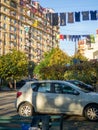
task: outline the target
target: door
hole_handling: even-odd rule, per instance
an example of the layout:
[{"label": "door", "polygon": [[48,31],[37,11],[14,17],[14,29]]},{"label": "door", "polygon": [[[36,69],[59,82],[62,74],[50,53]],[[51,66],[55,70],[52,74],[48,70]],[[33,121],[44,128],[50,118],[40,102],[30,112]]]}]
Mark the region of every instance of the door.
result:
[{"label": "door", "polygon": [[76,114],[74,113],[79,114],[80,110],[81,112],[82,106],[82,97],[81,93],[80,93],[71,86],[71,85],[59,83],[54,83],[53,85],[54,89],[54,93],[53,98],[55,112],[59,113],[63,113]]},{"label": "door", "polygon": [[51,83],[47,82],[44,82],[37,84],[37,90],[35,92],[34,91],[32,95],[33,101],[34,106],[37,112],[48,113],[50,113],[54,111],[54,107],[53,104],[54,106],[53,101],[53,93],[51,91]]}]

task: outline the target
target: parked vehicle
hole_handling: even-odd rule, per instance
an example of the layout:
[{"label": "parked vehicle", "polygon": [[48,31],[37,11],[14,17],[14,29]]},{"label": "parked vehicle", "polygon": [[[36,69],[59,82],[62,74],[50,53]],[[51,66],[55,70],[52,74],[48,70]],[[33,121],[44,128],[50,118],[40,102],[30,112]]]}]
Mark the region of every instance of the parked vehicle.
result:
[{"label": "parked vehicle", "polygon": [[88,90],[84,90],[79,87],[75,85],[65,81],[55,80],[45,80],[41,81],[32,81],[26,82],[26,84],[17,92],[17,96],[15,104],[17,111],[21,116],[27,116],[25,117],[31,116],[36,113],[51,114],[63,114],[74,115],[78,115],[86,117],[89,120],[94,121],[98,120],[98,93],[92,92],[91,92]]},{"label": "parked vehicle", "polygon": [[83,89],[86,90],[92,91],[96,91],[96,88],[94,86],[90,85],[78,80],[66,80],[66,81],[78,86]]}]

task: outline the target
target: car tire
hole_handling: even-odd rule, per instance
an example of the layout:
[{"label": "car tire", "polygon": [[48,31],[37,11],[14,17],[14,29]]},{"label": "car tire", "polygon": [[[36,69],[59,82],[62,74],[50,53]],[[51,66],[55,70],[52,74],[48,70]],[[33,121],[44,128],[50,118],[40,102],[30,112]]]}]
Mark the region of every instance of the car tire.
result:
[{"label": "car tire", "polygon": [[84,111],[85,116],[88,120],[93,121],[98,121],[98,105],[92,105],[94,104],[87,106]]},{"label": "car tire", "polygon": [[18,110],[20,116],[22,116],[27,117],[32,116],[33,110],[32,105],[31,105],[28,103],[23,103],[19,106],[19,110],[18,108],[19,112]]}]

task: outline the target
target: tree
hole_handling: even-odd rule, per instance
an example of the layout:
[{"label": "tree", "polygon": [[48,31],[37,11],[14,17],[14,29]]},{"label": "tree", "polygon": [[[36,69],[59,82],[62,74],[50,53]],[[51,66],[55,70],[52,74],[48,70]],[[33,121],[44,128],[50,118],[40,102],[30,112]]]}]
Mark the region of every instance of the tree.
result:
[{"label": "tree", "polygon": [[80,63],[84,61],[87,61],[88,59],[80,53],[78,52],[73,56],[72,57],[72,62],[76,63],[74,62],[79,63]]},{"label": "tree", "polygon": [[61,66],[66,66],[66,64],[70,63],[70,57],[60,49],[58,48],[53,48],[50,52],[46,53],[45,53],[43,61],[41,61],[39,65],[36,66],[34,71],[38,76],[39,74],[40,78],[44,79],[49,78],[56,79],[60,79],[60,77],[63,78],[62,75],[63,75],[62,71],[59,72],[59,70],[62,70],[61,68],[63,67]]},{"label": "tree", "polygon": [[70,61],[70,57],[64,52],[59,48],[55,48],[52,50],[52,54],[50,58],[48,66],[57,65],[55,64],[61,65],[65,65],[69,63]]},{"label": "tree", "polygon": [[25,76],[27,76],[28,69],[27,65],[28,67],[28,62],[27,58],[25,54],[19,51],[14,50],[10,53],[7,53],[7,54],[0,57],[0,76],[1,78],[6,80],[10,82],[9,83],[10,87],[12,87],[11,82],[11,80],[17,81],[16,80],[21,78]]},{"label": "tree", "polygon": [[28,66],[28,76],[29,74],[30,78],[33,78],[34,75],[33,74],[34,69],[36,65],[33,61],[29,61]]}]

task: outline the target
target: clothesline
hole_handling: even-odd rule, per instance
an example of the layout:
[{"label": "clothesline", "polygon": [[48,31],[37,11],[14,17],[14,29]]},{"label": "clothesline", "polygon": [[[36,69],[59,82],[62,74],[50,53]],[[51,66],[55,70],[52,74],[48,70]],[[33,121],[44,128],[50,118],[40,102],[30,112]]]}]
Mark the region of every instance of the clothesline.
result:
[{"label": "clothesline", "polygon": [[83,36],[86,40],[90,41],[94,41],[92,42],[95,43],[95,36],[93,34],[89,35],[67,35],[61,34],[56,37],[62,40],[76,41],[78,41],[84,38],[82,38]]},{"label": "clothesline", "polygon": [[53,26],[56,26],[60,24],[60,26],[66,26],[66,23],[70,23],[79,22],[83,20],[83,21],[92,20],[98,20],[98,11],[96,10],[94,11],[90,10],[92,11],[88,11],[76,12],[71,12],[65,13],[67,12],[59,13],[48,13],[46,14],[46,18],[51,22],[49,23]]}]

